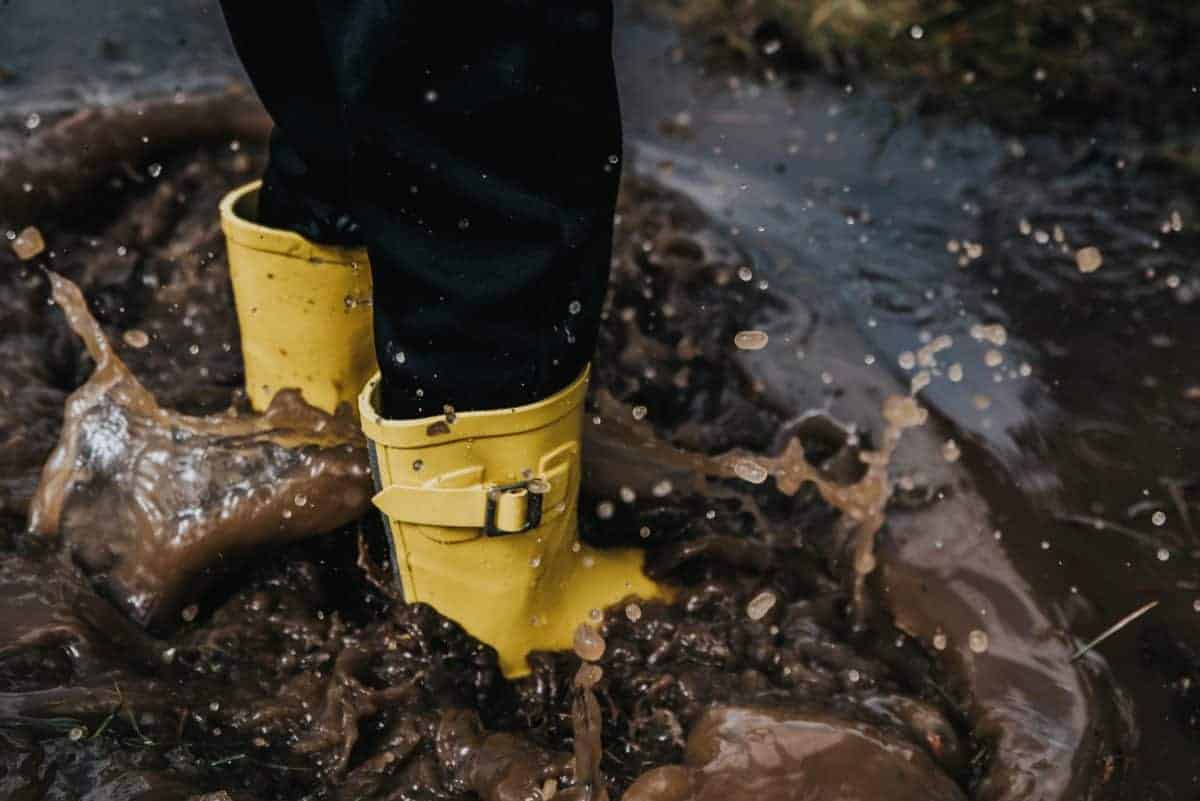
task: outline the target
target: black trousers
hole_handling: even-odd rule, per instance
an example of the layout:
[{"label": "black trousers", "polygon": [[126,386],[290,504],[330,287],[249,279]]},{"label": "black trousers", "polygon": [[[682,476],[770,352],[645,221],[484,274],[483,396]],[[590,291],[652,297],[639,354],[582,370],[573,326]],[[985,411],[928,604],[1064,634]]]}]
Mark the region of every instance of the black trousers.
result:
[{"label": "black trousers", "polygon": [[570,383],[592,356],[610,264],[612,223],[621,154],[620,118],[611,52],[612,0],[495,0],[468,4],[419,0],[221,0],[235,47],[275,124],[260,205],[260,221],[329,244],[366,244],[372,263],[376,344],[381,371],[384,416],[401,419],[441,413],[446,404],[460,411],[509,407],[539,400]]}]

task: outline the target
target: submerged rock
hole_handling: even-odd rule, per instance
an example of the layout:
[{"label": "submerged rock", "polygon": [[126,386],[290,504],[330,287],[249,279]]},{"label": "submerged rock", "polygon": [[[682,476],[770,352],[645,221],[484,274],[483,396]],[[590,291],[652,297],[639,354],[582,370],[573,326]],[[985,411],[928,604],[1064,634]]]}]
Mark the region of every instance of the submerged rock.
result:
[{"label": "submerged rock", "polygon": [[688,740],[684,765],[659,768],[639,778],[624,795],[625,801],[880,801],[964,801],[966,796],[925,753],[870,726],[819,715],[789,714],[780,710],[721,708],[708,713],[694,728]]}]

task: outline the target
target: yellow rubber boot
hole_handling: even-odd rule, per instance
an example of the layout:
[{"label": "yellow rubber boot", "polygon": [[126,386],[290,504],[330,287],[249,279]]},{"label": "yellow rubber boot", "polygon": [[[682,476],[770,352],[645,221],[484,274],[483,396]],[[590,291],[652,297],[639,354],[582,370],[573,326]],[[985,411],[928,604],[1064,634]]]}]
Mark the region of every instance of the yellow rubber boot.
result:
[{"label": "yellow rubber boot", "polygon": [[307,402],[331,414],[344,403],[356,414],[358,393],[377,368],[373,340],[370,267],[365,249],[318,245],[293,232],[269,228],[256,223],[259,181],[230,192],[220,204],[221,223],[226,239],[231,279],[239,321],[248,398],[255,409],[264,410],[279,389],[298,388]]},{"label": "yellow rubber boot", "polygon": [[577,540],[583,405],[588,379],[587,369],[569,387],[542,401],[517,408],[399,421],[385,419],[377,412],[378,375],[369,382],[360,396],[361,423],[371,444],[372,464],[380,490],[373,500],[389,524],[396,564],[406,601],[427,603],[497,650],[504,675],[514,677],[529,673],[526,656],[530,651],[570,649],[575,629],[594,612],[627,597],[669,598],[669,591],[644,576],[642,551],[635,549],[592,549]]}]

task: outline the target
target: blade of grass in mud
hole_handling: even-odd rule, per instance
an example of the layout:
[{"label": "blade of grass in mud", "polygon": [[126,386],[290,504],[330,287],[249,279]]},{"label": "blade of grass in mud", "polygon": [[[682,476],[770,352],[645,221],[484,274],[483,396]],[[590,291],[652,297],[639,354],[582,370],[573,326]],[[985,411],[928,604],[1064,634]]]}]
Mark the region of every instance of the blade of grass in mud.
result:
[{"label": "blade of grass in mud", "polygon": [[1143,605],[1118,621],[1077,651],[1072,657],[1071,661],[1075,662],[1099,645],[1124,628],[1153,609],[1160,603],[1156,600]]}]

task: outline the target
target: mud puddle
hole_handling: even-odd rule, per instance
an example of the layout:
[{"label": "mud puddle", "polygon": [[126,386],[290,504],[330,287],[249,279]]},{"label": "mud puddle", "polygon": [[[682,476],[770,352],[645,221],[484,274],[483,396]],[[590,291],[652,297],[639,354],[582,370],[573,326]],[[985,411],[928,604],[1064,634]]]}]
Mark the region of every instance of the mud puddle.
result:
[{"label": "mud puddle", "polygon": [[[912,387],[936,415],[912,452],[900,453],[878,591],[909,599],[873,640],[854,636],[834,516],[807,492],[786,501],[766,487],[696,483],[694,461],[670,449],[646,449],[630,464],[627,432],[591,440],[594,525],[613,537],[653,543],[661,567],[697,589],[685,603],[696,619],[648,610],[608,614],[609,657],[637,667],[604,664],[604,774],[614,795],[642,771],[669,763],[684,767],[656,791],[703,793],[707,758],[691,756],[686,737],[720,704],[798,709],[788,729],[820,727],[823,713],[886,731],[885,740],[933,754],[940,770],[979,797],[1187,797],[1195,764],[1195,491],[1186,468],[1195,458],[1194,333],[1187,310],[1196,296],[1189,182],[1108,130],[1100,141],[1072,144],[1036,130],[1018,138],[956,123],[902,121],[866,87],[809,86],[789,91],[698,74],[666,33],[626,21],[617,44],[635,170],[696,200],[718,225],[699,223],[687,237],[659,233],[704,213],[652,191],[623,207],[622,265],[718,265],[705,305],[746,315],[721,325],[690,308],[714,343],[700,360],[666,304],[648,303],[636,270],[618,281],[602,364],[613,364],[596,412],[611,422],[644,405],[656,436],[698,453],[782,451],[776,435],[804,411],[827,408],[852,429],[805,428],[817,462],[832,459],[847,436],[877,436],[884,397]],[[68,798],[91,786],[110,797],[128,790],[97,776],[97,765],[125,771],[170,798],[218,788],[265,796],[334,793],[365,797],[462,797],[471,787],[436,746],[446,710],[479,709],[488,729],[516,731],[542,755],[519,764],[551,766],[568,750],[574,657],[548,657],[528,686],[500,685],[485,656],[435,619],[392,610],[357,565],[358,554],[324,541],[284,549],[278,570],[262,567],[209,594],[198,616],[166,645],[232,634],[164,669],[151,658],[164,645],[109,622],[96,627],[74,610],[95,608],[75,567],[48,565],[34,548],[14,570],[36,580],[27,623],[56,634],[8,655],[7,682],[29,700],[17,712],[56,724],[3,730],[18,752],[8,774]],[[93,172],[129,204],[119,216],[83,203],[47,234],[55,251],[86,252],[71,270],[111,332],[148,331],[150,345],[121,354],[163,404],[198,414],[225,409],[238,379],[236,355],[222,350],[231,325],[215,226],[199,210],[253,170],[254,162],[227,142],[174,164],[170,145],[131,159],[121,175]],[[69,330],[44,318],[45,285],[17,268],[1,371],[23,400],[6,424],[0,491],[8,533],[20,531],[38,465],[54,443],[64,399],[90,372]],[[1150,598],[1162,605],[1074,667],[1069,658],[1083,641]],[[210,694],[270,712],[262,752],[247,727],[205,710]],[[206,718],[195,732],[161,725],[163,687]],[[792,627],[754,629],[746,610],[768,590]],[[742,326],[769,330],[770,344],[728,364],[729,343]],[[345,656],[347,630],[353,642],[391,637],[405,657]],[[865,675],[914,707],[901,714],[854,693]],[[53,219],[63,213],[40,195],[54,161],[19,201]],[[423,673],[421,697],[397,700],[372,693]],[[234,694],[219,669],[213,685],[198,681],[214,665],[251,679]],[[91,683],[84,695],[30,696],[27,690]],[[910,677],[929,675],[932,655],[949,681],[932,687]],[[1082,273],[1080,251],[1097,248],[1103,266]],[[570,784],[571,772],[549,767],[540,781]],[[46,682],[24,685],[34,663],[48,669]],[[148,167],[165,162],[169,182],[150,181]],[[190,136],[163,120],[167,143]],[[932,742],[956,742],[959,750],[938,757]],[[308,670],[317,680],[279,686]]]},{"label": "mud puddle", "polygon": [[[241,420],[222,411],[237,403],[236,335],[213,209],[219,194],[258,167],[259,147],[227,141],[213,147],[181,147],[152,176],[131,165],[81,193],[45,198],[44,252],[26,261],[4,250],[3,409],[0,426],[6,444],[0,669],[0,779],[11,795],[28,798],[266,798],[618,798],[643,772],[675,764],[705,767],[692,732],[715,707],[769,709],[788,734],[845,762],[869,753],[880,771],[860,777],[855,793],[870,798],[901,763],[913,787],[942,786],[945,798],[962,798],[987,770],[991,756],[973,740],[956,692],[920,643],[877,616],[861,631],[854,613],[853,546],[839,532],[839,516],[808,484],[786,495],[750,476],[720,478],[720,453],[770,454],[798,435],[808,459],[829,482],[855,483],[865,468],[846,429],[822,415],[791,424],[765,403],[735,356],[735,340],[766,307],[787,307],[736,278],[744,256],[682,197],[633,179],[622,196],[617,268],[598,367],[586,525],[598,541],[635,541],[650,547],[653,571],[682,587],[677,605],[627,604],[595,622],[605,650],[589,674],[572,653],[538,655],[533,676],[511,685],[500,678],[493,653],[427,608],[395,604],[379,583],[369,532],[354,526],[295,545],[288,527],[252,535],[267,540],[255,558],[214,570],[211,557],[228,553],[228,532],[253,527],[181,525],[230,506],[240,491],[225,453],[257,476],[265,465],[311,480],[303,449],[290,462],[272,450],[280,437],[295,446],[296,413]],[[142,479],[157,487],[164,519],[182,523],[164,540],[150,535],[162,529],[116,514]],[[138,472],[190,442],[204,444],[212,471],[193,465],[188,480]],[[845,797],[844,787],[797,753],[795,772],[828,797]],[[98,323],[83,315],[66,284],[53,288],[43,265],[77,281]],[[38,472],[59,445],[46,475],[65,492],[33,499]],[[306,498],[321,514],[300,527],[329,528],[328,499]],[[112,599],[155,625],[148,634],[117,611]],[[31,511],[64,541],[26,528]],[[128,471],[108,457],[137,454]],[[63,142],[89,130],[73,122]]]},{"label": "mud puddle", "polygon": [[[1134,121],[1111,120],[1088,137],[1057,133],[1052,118],[1003,133],[953,116],[908,118],[871,85],[831,86],[817,79],[767,85],[731,74],[703,76],[673,33],[634,25],[619,40],[639,170],[696,200],[750,256],[751,281],[800,300],[804,308],[772,333],[771,346],[745,359],[779,404],[795,412],[822,405],[844,420],[869,420],[876,399],[862,396],[864,384],[922,386],[917,395],[943,423],[941,458],[980,477],[977,490],[991,511],[986,526],[1054,624],[1082,644],[1128,613],[1156,600],[1159,606],[1098,648],[1117,681],[1097,694],[1128,718],[1128,749],[1117,761],[1128,773],[1122,797],[1188,798],[1200,767],[1195,746],[1198,624],[1197,453],[1196,291],[1195,174],[1146,137]],[[803,342],[817,318],[845,325],[842,349],[818,349]],[[959,558],[978,559],[975,531],[942,537],[942,554],[957,541]]]}]

